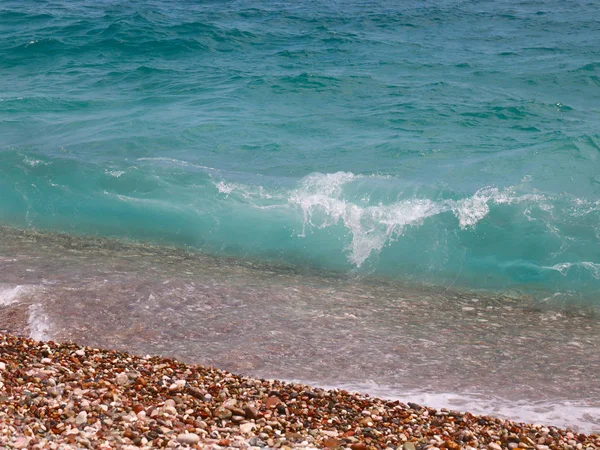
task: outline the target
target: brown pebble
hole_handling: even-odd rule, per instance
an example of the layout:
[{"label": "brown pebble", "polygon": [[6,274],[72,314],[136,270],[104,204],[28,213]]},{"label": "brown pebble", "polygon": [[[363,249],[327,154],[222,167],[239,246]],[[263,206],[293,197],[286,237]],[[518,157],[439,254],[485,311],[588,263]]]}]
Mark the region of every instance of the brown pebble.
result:
[{"label": "brown pebble", "polygon": [[349,446],[353,450],[366,450],[367,448],[366,444],[362,442],[358,442],[360,443],[355,443]]},{"label": "brown pebble", "polygon": [[341,440],[333,438],[328,438],[324,440],[323,445],[327,448],[335,448],[340,447],[343,443]]},{"label": "brown pebble", "polygon": [[246,406],[244,409],[245,417],[249,419],[257,419],[260,417],[260,413],[258,409],[255,408],[250,406]]},{"label": "brown pebble", "polygon": [[278,397],[277,397],[272,396],[267,398],[265,406],[269,409],[269,408],[273,408],[278,405],[281,401]]}]

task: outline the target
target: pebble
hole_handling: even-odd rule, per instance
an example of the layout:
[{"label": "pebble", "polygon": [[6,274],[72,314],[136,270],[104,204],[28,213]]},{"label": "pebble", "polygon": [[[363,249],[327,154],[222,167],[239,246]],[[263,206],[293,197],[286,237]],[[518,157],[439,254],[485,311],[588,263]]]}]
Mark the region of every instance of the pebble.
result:
[{"label": "pebble", "polygon": [[81,425],[87,422],[87,412],[85,411],[81,411],[76,417],[75,422],[77,425]]},{"label": "pebble", "polygon": [[28,439],[24,437],[21,437],[12,443],[12,447],[13,447],[16,449],[20,449],[25,448],[29,445],[29,441]]},{"label": "pebble", "polygon": [[222,419],[227,419],[231,417],[232,417],[232,412],[228,409],[224,407],[220,406],[221,407],[216,408],[213,414],[214,416],[219,418]]},{"label": "pebble", "polygon": [[182,444],[190,445],[194,445],[198,443],[200,441],[200,437],[197,434],[193,433],[186,433],[182,434],[177,435],[177,441]]},{"label": "pebble", "polygon": [[126,385],[128,383],[129,379],[126,373],[121,373],[116,376],[115,381],[117,385],[122,386]]},{"label": "pebble", "polygon": [[[236,376],[227,372],[159,357],[139,357],[111,350],[80,347],[72,343],[43,343],[0,333],[1,376],[5,387],[0,398],[0,442],[7,448],[67,449],[72,448],[174,448],[178,446],[199,444],[207,450],[219,450],[223,448],[258,450],[267,446],[284,450],[325,448],[359,450],[382,450],[387,449],[502,450],[503,446],[515,450],[521,447],[538,450],[583,450],[600,448],[600,436],[587,436],[552,427],[534,426],[489,417],[438,410],[415,404],[384,400],[340,390],[328,391],[304,385]],[[42,368],[38,365],[48,354],[52,355]],[[49,374],[43,379],[37,375],[43,371]]]},{"label": "pebble", "polygon": [[256,428],[255,424],[251,423],[244,423],[239,426],[239,429],[242,434],[249,434],[253,431],[252,430]]}]

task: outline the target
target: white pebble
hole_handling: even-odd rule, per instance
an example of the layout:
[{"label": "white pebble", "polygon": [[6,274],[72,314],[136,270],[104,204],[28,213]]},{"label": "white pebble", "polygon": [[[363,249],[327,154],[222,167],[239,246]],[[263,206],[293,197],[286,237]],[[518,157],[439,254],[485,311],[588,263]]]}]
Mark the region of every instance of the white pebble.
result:
[{"label": "white pebble", "polygon": [[182,444],[192,445],[197,444],[200,440],[200,438],[197,434],[193,433],[184,433],[186,434],[181,434],[177,436],[177,441]]},{"label": "white pebble", "polygon": [[116,378],[115,380],[118,385],[123,386],[127,384],[129,379],[126,373],[120,373]]},{"label": "white pebble", "polygon": [[255,428],[255,424],[251,423],[244,423],[239,426],[240,432],[243,434],[251,434],[252,430]]},{"label": "white pebble", "polygon": [[85,411],[81,411],[77,416],[75,420],[75,422],[77,425],[81,425],[87,422],[87,412]]}]

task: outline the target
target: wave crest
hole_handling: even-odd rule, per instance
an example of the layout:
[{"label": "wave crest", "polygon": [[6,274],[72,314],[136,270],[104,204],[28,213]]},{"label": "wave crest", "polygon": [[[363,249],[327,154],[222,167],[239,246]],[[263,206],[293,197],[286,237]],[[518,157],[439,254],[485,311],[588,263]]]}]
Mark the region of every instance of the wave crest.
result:
[{"label": "wave crest", "polygon": [[356,199],[345,194],[344,187],[365,177],[345,172],[338,172],[331,174],[311,174],[303,179],[300,187],[291,194],[288,199],[289,203],[300,208],[303,214],[302,237],[306,236],[307,227],[320,229],[339,224],[343,225],[351,236],[351,241],[347,248],[349,261],[359,268],[373,253],[378,253],[385,246],[393,242],[402,235],[408,226],[419,226],[428,218],[451,211],[457,219],[461,230],[474,227],[490,212],[490,204],[511,204],[526,201],[542,202],[547,198],[539,194],[518,195],[512,187],[503,190],[493,187],[480,188],[473,196],[457,200],[447,199],[438,201],[415,197],[386,204],[380,203],[376,205],[369,204],[368,198]]}]

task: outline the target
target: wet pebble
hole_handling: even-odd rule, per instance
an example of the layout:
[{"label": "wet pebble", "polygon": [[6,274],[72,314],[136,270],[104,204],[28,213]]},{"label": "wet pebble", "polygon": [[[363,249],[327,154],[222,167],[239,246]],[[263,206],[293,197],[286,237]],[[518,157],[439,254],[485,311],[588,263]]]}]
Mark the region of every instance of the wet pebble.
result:
[{"label": "wet pebble", "polygon": [[[390,449],[413,450],[496,450],[525,448],[535,450],[579,450],[600,448],[600,436],[587,436],[552,427],[534,426],[466,413],[457,413],[355,394],[340,390],[328,391],[297,384],[235,376],[227,372],[159,357],[138,357],[110,350],[83,348],[71,343],[46,343],[0,334],[1,380],[4,386],[0,396],[0,422],[9,433],[0,436],[0,443],[7,436],[6,448],[102,448],[108,441],[112,448],[152,448],[202,445],[205,449],[238,448],[260,449],[266,446],[282,450],[323,448],[359,450]],[[37,375],[41,369],[52,375],[44,378]]]}]

